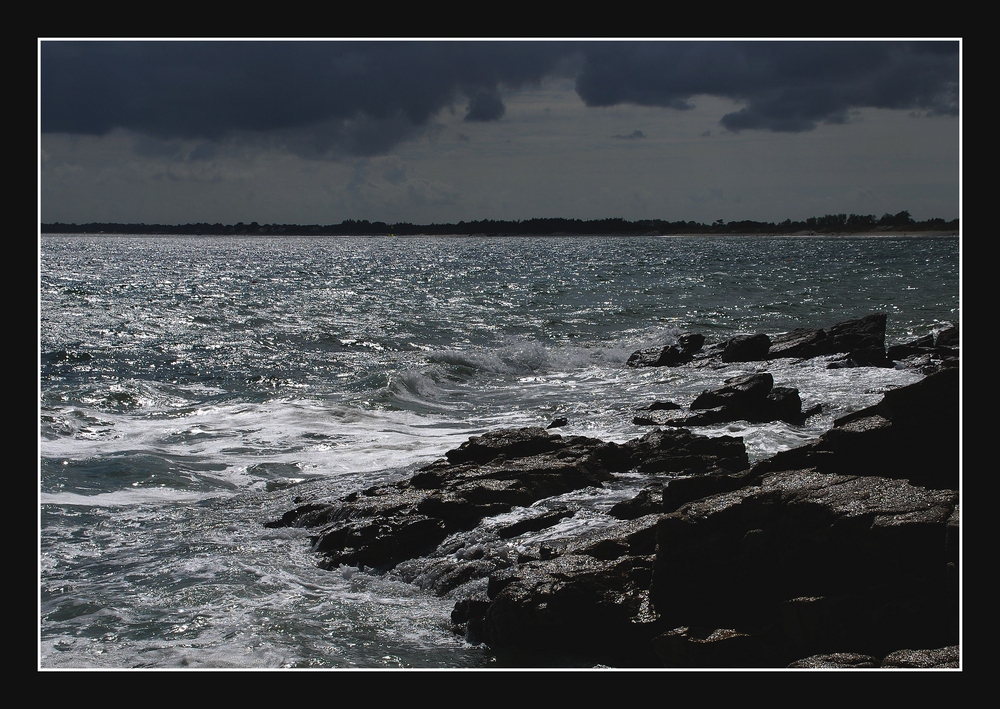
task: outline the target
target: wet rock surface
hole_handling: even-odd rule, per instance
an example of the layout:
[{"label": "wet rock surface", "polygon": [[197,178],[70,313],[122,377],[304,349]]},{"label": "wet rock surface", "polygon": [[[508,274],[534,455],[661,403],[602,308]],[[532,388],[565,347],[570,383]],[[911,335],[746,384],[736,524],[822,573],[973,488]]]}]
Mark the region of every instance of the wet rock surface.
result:
[{"label": "wet rock surface", "polygon": [[[308,502],[265,524],[269,527],[293,526],[314,529],[313,549],[324,557],[321,565],[332,569],[342,564],[387,570],[406,560],[428,555],[450,535],[477,527],[482,521],[572,491],[599,486],[612,480],[615,473],[634,471],[651,474],[675,471],[723,472],[749,469],[749,461],[741,439],[726,436],[709,438],[682,429],[654,432],[620,445],[582,436],[564,437],[541,428],[501,429],[474,437],[408,479],[392,484],[375,486],[330,502]],[[509,524],[493,521],[496,535],[502,539],[551,526],[566,516],[557,509]]]},{"label": "wet rock surface", "polygon": [[856,319],[843,321],[824,328],[801,328],[778,334],[756,333],[736,336],[721,342],[707,344],[704,337],[696,333],[683,333],[675,344],[643,349],[631,354],[628,366],[681,366],[692,362],[704,366],[714,362],[751,362],[786,358],[803,359],[832,355],[840,356],[828,365],[833,368],[863,366],[921,368],[925,373],[959,365],[959,328],[952,324],[940,332],[886,348],[885,336],[887,317],[880,312]]},{"label": "wet rock surface", "polygon": [[[404,481],[370,488],[338,499],[308,501],[266,525],[308,528],[322,567],[347,565],[395,575],[455,601],[451,622],[473,643],[486,643],[505,666],[560,666],[841,668],[958,667],[959,609],[959,376],[944,343],[914,343],[919,358],[939,358],[918,383],[888,392],[879,404],[841,419],[814,444],[783,452],[751,466],[741,438],[701,436],[673,423],[621,444],[579,436],[562,436],[542,428],[507,429],[476,436]],[[771,338],[767,357],[842,352],[871,366],[884,366],[884,317],[871,317],[846,326]],[[777,388],[769,375],[740,378],[704,395],[683,414],[688,427],[707,411],[750,420],[800,420],[805,412],[767,402]],[[620,475],[650,476],[650,483],[590,523],[560,497],[614,484]],[[537,534],[570,522],[576,524],[572,537]],[[763,352],[760,338],[737,345],[757,358]],[[509,541],[531,532],[541,541],[519,545]],[[678,409],[664,405],[657,410],[676,416]],[[715,347],[708,356],[721,356],[727,347]],[[478,530],[475,544],[465,533]]]}]

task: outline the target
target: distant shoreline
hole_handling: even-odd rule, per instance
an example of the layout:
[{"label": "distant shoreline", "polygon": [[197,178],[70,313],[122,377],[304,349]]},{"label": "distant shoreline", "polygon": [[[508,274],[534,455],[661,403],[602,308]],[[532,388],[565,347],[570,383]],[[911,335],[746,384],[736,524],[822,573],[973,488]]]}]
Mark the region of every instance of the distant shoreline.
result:
[{"label": "distant shoreline", "polygon": [[746,238],[930,238],[960,237],[957,230],[936,231],[925,231],[911,230],[893,231],[781,233],[734,232],[615,234],[539,233],[535,234],[488,234],[480,233],[464,234],[458,233],[446,234],[426,233],[404,234],[388,234],[310,233],[293,231],[281,233],[235,233],[231,234],[170,232],[166,231],[42,231],[39,236],[142,236],[155,237],[159,236],[267,238],[297,237],[304,238],[336,238],[355,237],[378,238],[419,238],[424,237],[447,238],[598,238],[612,237],[617,238],[702,238],[723,237]]},{"label": "distant shoreline", "polygon": [[164,224],[101,222],[82,223],[43,222],[38,226],[41,234],[95,234],[229,236],[471,236],[489,237],[520,236],[542,237],[575,236],[905,236],[957,236],[961,227],[958,219],[947,221],[939,218],[917,221],[911,218],[909,212],[903,211],[895,215],[885,214],[881,219],[871,215],[842,214],[813,217],[800,221],[787,219],[779,223],[746,220],[725,222],[721,220],[708,224],[691,221],[673,221],[654,219],[631,221],[619,218],[588,220],[560,218],[535,218],[515,221],[490,219],[444,223],[422,224],[347,219],[338,224],[260,223],[256,222],[229,224],[200,222],[181,224]]},{"label": "distant shoreline", "polygon": [[959,233],[955,230],[935,231],[901,230],[903,231],[879,231],[841,232],[777,233],[773,234],[753,233],[705,233],[682,235],[667,235],[671,236],[716,236],[757,237],[794,237],[811,238],[815,237],[828,238],[888,237],[897,238],[901,237],[916,238],[958,237]]}]

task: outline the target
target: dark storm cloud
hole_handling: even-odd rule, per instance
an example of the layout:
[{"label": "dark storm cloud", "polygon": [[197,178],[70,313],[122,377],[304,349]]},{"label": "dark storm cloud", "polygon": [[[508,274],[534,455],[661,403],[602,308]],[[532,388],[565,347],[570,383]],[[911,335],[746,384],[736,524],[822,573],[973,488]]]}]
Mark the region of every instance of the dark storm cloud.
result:
[{"label": "dark storm cloud", "polygon": [[582,57],[576,85],[580,96],[589,107],[628,103],[685,110],[703,93],[744,102],[745,107],[722,117],[721,125],[730,130],[804,131],[823,123],[845,122],[853,109],[868,107],[916,110],[929,113],[957,114],[958,42],[529,42],[177,42],[41,42],[41,102],[43,131],[101,135],[120,127],[152,138],[214,140],[236,137],[281,146],[301,155],[378,154],[421,133],[441,110],[467,100],[466,121],[492,121],[506,114],[500,90],[528,86],[555,72],[571,57]]},{"label": "dark storm cloud", "polygon": [[728,130],[760,129],[775,131],[802,131],[814,129],[818,123],[845,123],[851,110],[862,108],[909,109],[935,114],[958,114],[958,42],[765,42],[620,42],[590,45],[577,84],[577,91],[588,106],[610,106],[623,103],[687,109],[696,95],[705,94],[746,102],[744,109],[725,115],[720,122]]},{"label": "dark storm cloud", "polygon": [[[490,120],[503,116],[504,108],[498,92],[500,85],[518,87],[541,80],[569,49],[569,45],[545,43],[389,42],[43,42],[41,54],[42,131],[100,135],[120,127],[155,137],[217,140],[237,133],[275,136],[297,151],[376,153],[411,135],[462,95],[471,97],[469,119]],[[314,135],[298,134],[306,128]]]},{"label": "dark storm cloud", "polygon": [[479,91],[471,98],[467,108],[467,114],[464,120],[471,121],[486,121],[497,120],[501,118],[505,112],[505,106],[498,92],[494,91]]}]

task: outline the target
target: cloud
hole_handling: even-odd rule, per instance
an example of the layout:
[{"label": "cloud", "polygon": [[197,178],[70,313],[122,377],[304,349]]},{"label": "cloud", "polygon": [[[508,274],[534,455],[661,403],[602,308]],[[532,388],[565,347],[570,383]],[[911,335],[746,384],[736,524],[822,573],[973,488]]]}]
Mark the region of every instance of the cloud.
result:
[{"label": "cloud", "polygon": [[495,90],[492,91],[482,90],[472,97],[468,105],[467,114],[464,120],[471,121],[489,121],[501,119],[505,112],[505,107],[499,93]]},{"label": "cloud", "polygon": [[285,142],[292,150],[372,155],[418,134],[439,111],[469,95],[469,120],[494,120],[504,113],[498,90],[501,85],[516,88],[539,80],[552,70],[569,46],[549,43],[385,42],[77,42],[43,41],[41,48],[41,100],[43,132],[104,135],[118,127],[160,139],[262,139]]},{"label": "cloud", "polygon": [[467,121],[494,122],[506,114],[502,93],[523,89],[553,75],[575,75],[578,95],[590,107],[632,104],[687,110],[703,94],[739,101],[743,107],[720,117],[721,126],[729,130],[807,131],[822,123],[847,122],[852,110],[865,107],[903,109],[931,114],[957,115],[958,42],[848,42],[616,41],[611,42],[491,41],[42,41],[40,56],[42,132],[104,136],[117,129],[160,140],[234,141],[278,147],[306,157],[372,156],[386,153],[399,143],[424,135],[440,112],[464,102]]},{"label": "cloud", "polygon": [[958,115],[958,42],[831,41],[825,42],[618,42],[588,46],[584,64],[575,87],[587,106],[611,106],[624,103],[688,110],[697,95],[711,95],[745,103],[744,107],[721,117],[720,124],[729,131],[758,130],[793,132],[812,130],[820,123],[845,123],[853,109],[874,108],[918,110],[930,114]]},{"label": "cloud", "polygon": [[616,139],[627,140],[633,140],[644,139],[646,136],[642,130],[636,129],[630,134],[617,134],[611,137]]}]

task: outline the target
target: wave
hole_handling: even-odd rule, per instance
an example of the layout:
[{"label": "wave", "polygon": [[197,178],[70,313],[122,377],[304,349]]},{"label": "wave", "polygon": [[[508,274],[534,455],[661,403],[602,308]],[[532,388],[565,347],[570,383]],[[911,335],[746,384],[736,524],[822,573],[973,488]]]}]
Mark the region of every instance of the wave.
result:
[{"label": "wave", "polygon": [[69,492],[51,493],[39,493],[39,501],[40,505],[107,507],[121,507],[152,504],[188,504],[199,503],[218,496],[227,496],[232,493],[219,491],[211,493],[183,491],[172,488],[163,487],[161,488],[148,488],[128,489],[90,495]]},{"label": "wave", "polygon": [[548,344],[535,340],[527,340],[504,344],[494,348],[466,350],[458,349],[443,350],[432,353],[428,358],[429,363],[449,366],[456,379],[462,380],[482,373],[521,376],[536,374],[540,375],[574,371],[594,366],[618,366],[625,363],[632,352],[639,347],[653,344],[673,344],[680,332],[674,328],[653,334],[651,339],[645,338],[643,342],[612,342],[589,345],[558,344]]},{"label": "wave", "polygon": [[449,397],[456,392],[456,387],[446,387],[442,385],[443,378],[440,372],[430,368],[407,369],[392,376],[384,388],[377,393],[375,399],[376,403],[392,410],[402,410],[420,413],[442,413],[452,411],[457,408],[455,404],[448,401]]}]

